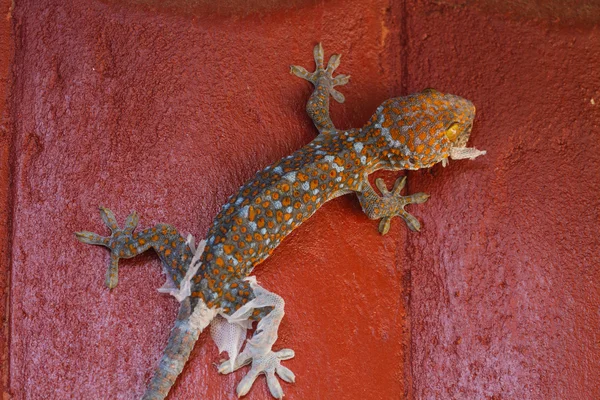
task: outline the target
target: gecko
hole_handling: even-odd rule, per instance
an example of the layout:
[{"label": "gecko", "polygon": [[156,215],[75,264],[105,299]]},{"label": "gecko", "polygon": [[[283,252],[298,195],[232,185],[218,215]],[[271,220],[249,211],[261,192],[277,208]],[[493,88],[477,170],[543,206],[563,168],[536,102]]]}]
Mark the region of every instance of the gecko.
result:
[{"label": "gecko", "polygon": [[[208,231],[207,238],[196,244],[191,234],[186,239],[172,226],[163,223],[134,233],[140,217],[133,211],[121,229],[113,213],[108,208],[100,207],[101,217],[112,233],[107,237],[85,231],[75,233],[77,239],[84,243],[109,247],[110,260],[106,278],[107,288],[114,288],[118,281],[118,261],[122,258],[130,258],[151,248],[158,254],[168,281],[159,291],[171,294],[180,302],[180,309],[166,347],[142,400],[164,399],[180,374],[201,332],[209,326],[218,349],[228,353],[229,358],[218,366],[218,373],[228,374],[250,364],[250,369],[236,387],[238,398],[247,394],[260,374],[265,374],[269,391],[274,398],[281,399],[284,393],[278,378],[290,383],[295,382],[295,374],[281,363],[296,356],[292,349],[273,350],[279,326],[284,315],[284,299],[260,286],[252,273],[254,268],[268,257],[287,235],[314,214],[326,201],[354,192],[368,218],[379,221],[380,234],[388,233],[392,218],[399,215],[411,231],[420,231],[420,222],[403,208],[408,205],[424,203],[430,197],[424,193],[401,196],[407,177],[398,178],[391,192],[380,178],[375,181],[379,195],[368,180],[369,175],[378,170],[414,170],[430,167],[439,162],[445,166],[449,159],[473,159],[486,153],[467,146],[475,115],[475,106],[464,98],[430,89],[415,94],[385,100],[362,128],[342,130],[335,127],[329,115],[329,96],[341,104],[346,98],[334,88],[349,83],[350,75],[332,75],[340,63],[340,55],[333,54],[325,67],[323,47],[320,43],[314,47],[315,72],[309,72],[301,66],[291,66],[290,73],[312,83],[315,88],[305,107],[319,133],[314,140],[297,151],[260,171],[223,205]],[[252,337],[246,341],[246,333],[256,321],[257,325]]]}]

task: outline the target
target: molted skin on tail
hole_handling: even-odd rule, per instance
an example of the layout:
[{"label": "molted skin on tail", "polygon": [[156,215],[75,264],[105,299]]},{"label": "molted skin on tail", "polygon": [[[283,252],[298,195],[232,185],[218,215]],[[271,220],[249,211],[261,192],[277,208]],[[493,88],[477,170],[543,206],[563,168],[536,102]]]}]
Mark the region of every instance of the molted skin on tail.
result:
[{"label": "molted skin on tail", "polygon": [[200,303],[193,299],[187,298],[182,303],[177,319],[169,337],[168,343],[163,353],[163,355],[142,400],[161,400],[165,398],[173,385],[175,381],[182,371],[197,340],[200,334],[212,320],[216,314],[216,309],[209,310],[204,304]]}]

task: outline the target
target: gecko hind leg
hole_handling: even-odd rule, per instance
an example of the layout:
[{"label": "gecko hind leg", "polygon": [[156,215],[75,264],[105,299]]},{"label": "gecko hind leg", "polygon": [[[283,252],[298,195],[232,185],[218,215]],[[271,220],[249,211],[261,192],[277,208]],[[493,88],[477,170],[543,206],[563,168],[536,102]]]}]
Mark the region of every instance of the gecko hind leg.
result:
[{"label": "gecko hind leg", "polygon": [[276,375],[285,381],[291,383],[295,382],[295,376],[291,370],[281,365],[281,361],[293,358],[295,354],[292,349],[285,349],[274,352],[272,348],[278,337],[278,329],[284,314],[284,300],[279,296],[264,289],[253,282],[251,286],[254,298],[240,308],[230,316],[226,317],[230,323],[242,323],[249,320],[260,318],[254,335],[247,342],[242,352],[233,360],[227,360],[219,366],[219,373],[228,374],[244,366],[251,364],[251,369],[238,385],[236,389],[237,395],[241,397],[248,393],[257,377],[262,373],[266,376],[268,388],[273,397],[279,399],[283,398],[283,391]]},{"label": "gecko hind leg", "polygon": [[111,289],[117,286],[118,280],[118,262],[120,258],[131,258],[142,253],[150,248],[154,248],[165,267],[165,271],[168,275],[168,280],[178,284],[185,274],[193,257],[192,251],[184,238],[179,234],[175,228],[165,224],[159,224],[152,228],[146,229],[138,233],[133,233],[139,221],[139,217],[135,211],[128,216],[124,227],[120,228],[112,211],[108,208],[100,207],[100,215],[104,222],[110,229],[111,235],[106,237],[90,232],[84,231],[75,233],[77,239],[85,244],[100,245],[106,247],[111,251],[109,267],[106,276],[106,286]]},{"label": "gecko hind leg", "polygon": [[308,81],[314,85],[315,89],[310,98],[307,104],[306,109],[314,124],[320,132],[332,130],[336,129],[331,120],[329,114],[329,94],[338,102],[342,104],[345,100],[344,95],[336,90],[334,87],[344,85],[349,81],[350,75],[338,75],[335,79],[332,75],[336,68],[339,67],[341,55],[335,54],[330,57],[327,67],[324,67],[324,54],[322,46],[320,42],[314,49],[314,57],[316,68],[314,72],[308,72],[304,67],[293,65],[290,68],[290,73]]},{"label": "gecko hind leg", "polygon": [[371,186],[367,177],[365,177],[362,192],[357,192],[358,197],[364,212],[371,219],[380,219],[379,232],[383,235],[387,234],[390,228],[391,220],[394,216],[399,216],[405,221],[410,230],[415,231],[420,231],[420,222],[403,208],[409,204],[420,204],[426,202],[430,195],[423,193],[418,193],[407,196],[400,195],[401,190],[403,189],[406,183],[406,177],[401,177],[397,179],[391,192],[387,188],[383,180],[379,178],[376,180],[376,184],[383,196],[378,195]]}]

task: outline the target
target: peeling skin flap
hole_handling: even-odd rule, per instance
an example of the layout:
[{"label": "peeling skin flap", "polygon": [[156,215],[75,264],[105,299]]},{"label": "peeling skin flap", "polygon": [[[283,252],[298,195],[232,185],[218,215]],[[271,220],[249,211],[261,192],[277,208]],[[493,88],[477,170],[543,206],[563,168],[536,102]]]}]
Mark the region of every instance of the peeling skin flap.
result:
[{"label": "peeling skin flap", "polygon": [[[249,281],[254,294],[256,297],[238,309],[234,314],[229,315],[222,313],[211,322],[211,334],[220,352],[225,351],[229,354],[232,370],[246,337],[246,331],[251,328],[253,322],[249,319],[254,309],[265,307],[273,307],[278,310],[283,310],[283,299],[266,290],[258,285],[255,277],[249,277],[244,280]],[[261,341],[256,343],[249,341],[254,347],[253,353],[260,353],[270,351],[270,344],[268,350]],[[276,327],[283,316],[282,311],[277,322]],[[274,309],[269,315],[278,313]],[[244,351],[248,352],[248,344]],[[263,321],[264,322],[270,318],[266,317]],[[272,334],[276,335],[276,331]]]},{"label": "peeling skin flap", "polygon": [[[473,160],[478,157],[486,154],[486,150],[482,151],[475,148],[466,148],[454,147],[450,149],[449,159],[450,158],[454,160],[467,159]],[[449,162],[448,159],[443,159],[442,162],[443,167],[447,166]]]},{"label": "peeling skin flap", "polygon": [[220,315],[211,321],[210,329],[211,335],[220,353],[224,351],[228,353],[229,358],[233,366],[238,355],[246,338],[247,328],[237,323],[229,323],[225,318]]},{"label": "peeling skin flap", "polygon": [[180,287],[177,288],[168,273],[167,275],[167,280],[165,284],[157,290],[162,293],[167,293],[175,297],[180,303],[186,298],[191,295],[191,280],[197,272],[201,264],[199,261],[206,244],[206,240],[201,240],[196,248],[194,242],[195,242],[194,238],[191,234],[188,235],[186,243],[190,248],[194,255],[192,259],[189,267],[184,277],[180,283]]}]

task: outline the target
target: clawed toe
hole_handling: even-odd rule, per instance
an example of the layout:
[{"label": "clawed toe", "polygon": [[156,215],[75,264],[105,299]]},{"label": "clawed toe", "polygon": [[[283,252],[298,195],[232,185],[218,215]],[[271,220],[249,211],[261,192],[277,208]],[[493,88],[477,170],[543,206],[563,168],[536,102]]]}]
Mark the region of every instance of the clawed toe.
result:
[{"label": "clawed toe", "polygon": [[239,398],[247,394],[260,374],[264,374],[266,377],[268,388],[273,397],[280,399],[284,396],[283,391],[279,382],[277,376],[286,382],[291,383],[295,383],[295,376],[293,372],[285,366],[281,365],[281,361],[287,360],[294,357],[294,351],[290,349],[285,349],[275,352],[271,351],[263,355],[257,355],[251,357],[243,353],[238,356],[232,368],[231,361],[228,360],[221,363],[218,369],[219,373],[224,374],[230,373],[240,368],[245,365],[252,364],[251,368],[237,386],[236,391]]},{"label": "clawed toe", "polygon": [[93,232],[83,231],[75,233],[76,238],[83,243],[104,246],[111,250],[111,257],[109,267],[106,276],[106,286],[112,289],[118,284],[118,262],[120,255],[116,253],[117,244],[124,240],[131,237],[133,231],[138,224],[139,218],[135,210],[127,217],[124,228],[120,229],[114,214],[110,209],[100,206],[99,208],[101,217],[105,224],[111,230],[111,235],[108,237],[101,236]]},{"label": "clawed toe", "polygon": [[375,183],[381,193],[383,198],[395,203],[392,211],[381,219],[379,225],[379,232],[383,235],[387,234],[390,228],[392,217],[397,216],[401,217],[405,222],[410,230],[415,231],[420,231],[420,224],[416,217],[404,210],[404,207],[409,204],[420,204],[425,202],[429,198],[428,194],[422,192],[407,196],[403,196],[400,194],[406,183],[406,177],[401,177],[396,180],[392,191],[388,190],[386,185],[382,179],[377,179]]},{"label": "clawed toe", "polygon": [[322,45],[320,43],[315,46],[313,53],[316,66],[315,72],[308,72],[304,67],[293,65],[290,68],[290,73],[310,82],[317,86],[319,81],[325,83],[329,88],[329,92],[334,99],[342,104],[345,100],[344,95],[332,87],[345,85],[349,82],[350,76],[348,75],[339,75],[335,78],[333,78],[332,74],[338,67],[340,65],[341,55],[337,54],[332,55],[329,60],[326,69],[324,66],[324,54]]}]

